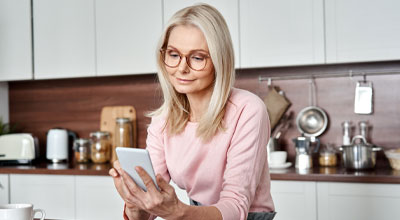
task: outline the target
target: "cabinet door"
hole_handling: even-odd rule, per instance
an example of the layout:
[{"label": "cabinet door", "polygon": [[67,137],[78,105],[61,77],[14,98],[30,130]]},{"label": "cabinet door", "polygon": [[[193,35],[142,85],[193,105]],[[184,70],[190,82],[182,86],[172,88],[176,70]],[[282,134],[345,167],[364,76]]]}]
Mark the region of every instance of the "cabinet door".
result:
[{"label": "cabinet door", "polygon": [[277,220],[285,220],[302,219],[313,220],[317,219],[316,200],[316,182],[296,181],[271,181],[271,193],[275,206],[277,214],[275,218]]},{"label": "cabinet door", "polygon": [[74,176],[64,175],[38,175],[16,174],[10,174],[10,203],[31,203],[36,208],[44,209],[46,213],[46,218],[53,219],[75,219],[75,197]]},{"label": "cabinet door", "polygon": [[400,185],[396,184],[372,184],[350,183],[341,183],[319,182],[317,183],[318,205],[318,220],[332,220],[336,219],[347,220],[361,219],[366,220],[373,220],[377,219],[384,220],[400,219],[400,211],[399,207],[400,201]]},{"label": "cabinet door", "polygon": [[115,1],[105,0],[96,0],[96,25],[97,57],[97,75],[116,75],[131,74],[156,73],[157,70],[155,53],[158,40],[161,34],[162,26],[162,4],[161,0],[153,1],[127,0],[119,0]]},{"label": "cabinet door", "polygon": [[323,0],[303,0],[299,1],[285,0],[278,1],[268,0],[247,0],[245,1],[240,1],[240,28],[241,62],[242,68],[297,65],[312,64],[320,64],[324,63],[324,41],[323,18]]},{"label": "cabinet door", "polygon": [[21,0],[17,1],[13,0],[1,0],[0,3],[0,81],[21,80],[32,79],[32,46],[31,23],[31,0]]},{"label": "cabinet door", "polygon": [[112,177],[106,176],[76,176],[76,219],[81,220],[99,220],[122,219],[124,203],[120,197],[114,185]]},{"label": "cabinet door", "polygon": [[8,174],[0,174],[0,204],[8,204],[9,202],[9,178]]},{"label": "cabinet door", "polygon": [[94,0],[33,0],[34,42],[34,79],[79,77],[88,76],[95,76],[95,40],[94,7]]},{"label": "cabinet door", "polygon": [[[211,5],[215,7],[223,16],[227,24],[230,31],[231,36],[235,54],[235,67],[240,69],[240,61],[239,57],[240,53],[239,40],[239,17],[238,0],[221,0],[217,1],[209,0],[205,0],[201,2],[203,2]],[[185,7],[190,6],[198,2],[199,1],[193,0],[182,1],[180,0],[169,0],[164,2],[164,26],[175,12]]]},{"label": "cabinet door", "polygon": [[338,63],[368,61],[395,60],[400,60],[400,1],[396,0],[369,1],[357,0],[325,0],[326,28],[326,53],[327,63]]}]

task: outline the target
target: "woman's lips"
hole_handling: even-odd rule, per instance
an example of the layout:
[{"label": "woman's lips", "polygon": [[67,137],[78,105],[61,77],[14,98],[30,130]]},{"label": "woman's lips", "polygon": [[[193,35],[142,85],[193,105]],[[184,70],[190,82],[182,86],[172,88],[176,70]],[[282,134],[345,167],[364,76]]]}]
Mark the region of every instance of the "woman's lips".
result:
[{"label": "woman's lips", "polygon": [[185,79],[179,78],[175,78],[179,81],[178,82],[185,84],[193,82],[194,80]]}]

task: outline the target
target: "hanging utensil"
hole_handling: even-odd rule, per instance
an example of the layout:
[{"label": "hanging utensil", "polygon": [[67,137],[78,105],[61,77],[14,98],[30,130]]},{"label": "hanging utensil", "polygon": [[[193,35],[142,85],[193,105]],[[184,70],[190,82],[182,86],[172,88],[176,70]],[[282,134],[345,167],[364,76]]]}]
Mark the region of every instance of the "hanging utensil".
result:
[{"label": "hanging utensil", "polygon": [[312,137],[314,138],[322,134],[326,129],[328,125],[328,119],[327,115],[324,110],[316,106],[317,99],[316,98],[316,88],[314,78],[310,79],[309,96],[309,106],[301,110],[298,115],[296,119],[296,124],[298,129],[304,136],[308,137]]},{"label": "hanging utensil", "polygon": [[357,114],[372,114],[373,112],[373,91],[372,82],[366,80],[366,76],[364,74],[364,80],[362,81],[358,81],[356,85],[355,94],[354,108],[354,112]]}]

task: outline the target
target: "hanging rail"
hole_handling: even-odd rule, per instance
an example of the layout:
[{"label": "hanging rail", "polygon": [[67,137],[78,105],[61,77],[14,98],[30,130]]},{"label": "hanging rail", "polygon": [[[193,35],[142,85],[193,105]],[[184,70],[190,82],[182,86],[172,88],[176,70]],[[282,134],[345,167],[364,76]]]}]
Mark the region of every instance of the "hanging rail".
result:
[{"label": "hanging rail", "polygon": [[341,72],[337,73],[323,73],[319,74],[301,75],[294,75],[266,77],[264,76],[259,76],[259,81],[265,81],[270,80],[268,81],[281,80],[294,80],[303,79],[322,78],[327,78],[344,77],[363,76],[365,81],[365,76],[376,75],[393,75],[400,74],[400,70],[387,71],[383,71],[379,72],[373,71],[370,72],[366,71],[358,72],[354,72],[350,70],[346,73]]}]

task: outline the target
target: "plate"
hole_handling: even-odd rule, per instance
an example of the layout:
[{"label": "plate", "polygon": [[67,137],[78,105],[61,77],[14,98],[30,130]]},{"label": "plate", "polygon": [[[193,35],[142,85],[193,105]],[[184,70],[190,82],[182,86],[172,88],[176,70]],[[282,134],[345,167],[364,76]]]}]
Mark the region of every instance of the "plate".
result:
[{"label": "plate", "polygon": [[292,164],[291,162],[285,162],[287,163],[279,164],[269,164],[269,168],[272,169],[282,169],[290,167]]}]

